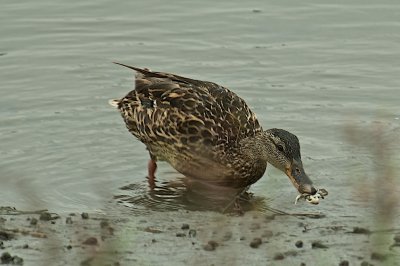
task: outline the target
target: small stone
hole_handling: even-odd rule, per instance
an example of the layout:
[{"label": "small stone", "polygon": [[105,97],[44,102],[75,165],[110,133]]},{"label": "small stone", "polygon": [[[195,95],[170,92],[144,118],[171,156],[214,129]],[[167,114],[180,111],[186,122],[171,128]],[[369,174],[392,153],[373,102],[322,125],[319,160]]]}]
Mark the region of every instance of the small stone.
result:
[{"label": "small stone", "polygon": [[22,258],[18,256],[14,256],[12,259],[12,264],[15,265],[23,265],[23,260]]},{"label": "small stone", "polygon": [[211,246],[218,247],[219,246],[218,242],[214,241],[215,240],[212,240],[208,241],[208,244],[213,245]]},{"label": "small stone", "polygon": [[0,241],[0,249],[4,249],[5,248],[4,245],[3,241]]},{"label": "small stone", "polygon": [[43,212],[42,214],[41,212],[39,219],[43,221],[48,221],[52,220],[52,217],[50,213],[48,212]]},{"label": "small stone", "polygon": [[21,247],[24,249],[28,249],[29,247],[29,245],[27,244],[25,244]]},{"label": "small stone", "polygon": [[73,224],[73,222],[71,217],[67,217],[66,220],[66,224]]},{"label": "small stone", "polygon": [[251,223],[250,230],[256,230],[260,229],[261,225],[260,227],[260,224],[257,223],[253,223],[252,225]]},{"label": "small stone", "polygon": [[357,234],[371,234],[371,231],[365,228],[359,227],[354,227],[352,233]]},{"label": "small stone", "polygon": [[29,234],[33,237],[40,238],[47,238],[47,235],[43,233],[39,232],[32,232]]},{"label": "small stone", "polygon": [[372,266],[372,264],[370,264],[370,263],[366,261],[362,261],[360,265],[363,266]]},{"label": "small stone", "polygon": [[254,238],[250,243],[250,247],[254,248],[258,248],[262,243],[262,239],[260,238]]},{"label": "small stone", "polygon": [[297,256],[298,254],[298,252],[294,250],[292,250],[284,252],[284,256]]},{"label": "small stone", "polygon": [[3,253],[2,254],[0,258],[1,264],[9,264],[11,263],[13,258],[10,254],[11,253],[5,252]]},{"label": "small stone", "polygon": [[319,241],[313,241],[312,244],[312,248],[315,249],[319,248],[323,249],[328,248],[327,246],[323,244]]},{"label": "small stone", "polygon": [[399,243],[400,245],[400,234],[396,235],[395,235],[393,239],[394,239],[395,243]]},{"label": "small stone", "polygon": [[383,254],[376,252],[372,252],[371,254],[371,258],[372,260],[383,261],[387,259],[387,256],[384,254]]},{"label": "small stone", "polygon": [[98,243],[98,242],[97,238],[93,237],[90,237],[86,239],[83,243],[83,244],[88,245],[97,245]]},{"label": "small stone", "polygon": [[247,239],[245,238],[247,237],[244,236],[240,237],[241,242],[242,241]]},{"label": "small stone", "polygon": [[156,239],[152,239],[152,243],[156,243],[157,242]]},{"label": "small stone", "polygon": [[104,228],[109,227],[109,222],[105,220],[102,220],[100,223],[100,227],[104,229]]},{"label": "small stone", "polygon": [[203,249],[206,251],[214,251],[215,249],[215,247],[211,246],[213,245],[207,244],[205,245],[204,245]]},{"label": "small stone", "polygon": [[302,240],[298,240],[297,242],[296,240],[295,246],[298,248],[302,248],[303,246],[303,241]]},{"label": "small stone", "polygon": [[176,237],[186,237],[186,234],[184,233],[178,232],[180,233],[176,233]]},{"label": "small stone", "polygon": [[306,263],[303,262],[299,265],[302,266],[306,266]]},{"label": "small stone", "polygon": [[269,238],[273,236],[273,232],[269,230],[267,230],[263,232],[262,237]]},{"label": "small stone", "polygon": [[339,265],[340,266],[349,266],[349,261],[345,260],[344,260],[340,262]]},{"label": "small stone", "polygon": [[72,246],[71,245],[67,245],[66,247],[68,250],[72,249]]},{"label": "small stone", "polygon": [[83,219],[88,219],[89,218],[89,214],[85,212],[81,213],[82,220]]},{"label": "small stone", "polygon": [[189,224],[184,223],[183,225],[182,223],[181,229],[184,230],[188,230],[190,228]]},{"label": "small stone", "polygon": [[70,213],[69,216],[76,216],[76,214],[74,213]]},{"label": "small stone", "polygon": [[197,233],[196,230],[192,229],[190,229],[188,233],[189,237],[196,237]]},{"label": "small stone", "polygon": [[283,253],[276,253],[273,258],[275,260],[283,260],[285,257]]},{"label": "small stone", "polygon": [[30,221],[30,225],[37,225],[38,221],[36,218],[32,218]]},{"label": "small stone", "polygon": [[14,238],[14,235],[12,233],[5,231],[0,231],[0,240],[10,240]]},{"label": "small stone", "polygon": [[222,240],[225,241],[229,241],[232,237],[232,232],[229,231],[225,233]]},{"label": "small stone", "polygon": [[212,251],[216,249],[216,247],[220,246],[219,245],[216,241],[212,240],[211,240],[203,247],[204,249],[204,250],[208,251]]},{"label": "small stone", "polygon": [[147,227],[143,230],[150,233],[162,233],[162,231],[151,227]]},{"label": "small stone", "polygon": [[52,219],[51,224],[55,224],[57,223],[53,220]]}]

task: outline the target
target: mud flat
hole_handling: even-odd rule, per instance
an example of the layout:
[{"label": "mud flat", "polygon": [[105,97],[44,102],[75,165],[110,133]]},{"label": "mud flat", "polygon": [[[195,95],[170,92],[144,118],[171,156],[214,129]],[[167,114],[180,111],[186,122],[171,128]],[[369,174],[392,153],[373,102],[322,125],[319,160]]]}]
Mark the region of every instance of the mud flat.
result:
[{"label": "mud flat", "polygon": [[138,214],[126,207],[116,204],[110,213],[88,212],[59,214],[46,211],[20,211],[2,206],[0,214],[0,248],[2,263],[12,263],[22,265],[323,265],[397,265],[400,260],[400,228],[375,229],[373,224],[360,217],[349,216],[341,217],[332,217],[327,214],[321,215],[286,215],[253,211],[249,211],[240,216],[233,213],[225,214],[208,211],[174,211],[162,212],[150,211]]}]

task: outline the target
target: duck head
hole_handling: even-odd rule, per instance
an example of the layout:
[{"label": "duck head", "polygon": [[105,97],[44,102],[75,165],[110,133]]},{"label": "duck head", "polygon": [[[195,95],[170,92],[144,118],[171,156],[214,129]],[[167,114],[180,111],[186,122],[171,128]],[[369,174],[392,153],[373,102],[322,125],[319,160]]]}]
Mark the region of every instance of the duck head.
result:
[{"label": "duck head", "polygon": [[317,189],[313,186],[312,182],[304,170],[301,158],[299,140],[295,135],[285,130],[273,128],[265,131],[265,136],[267,139],[266,145],[268,157],[267,161],[275,167],[286,174],[300,194],[307,195],[314,195],[317,193]]}]

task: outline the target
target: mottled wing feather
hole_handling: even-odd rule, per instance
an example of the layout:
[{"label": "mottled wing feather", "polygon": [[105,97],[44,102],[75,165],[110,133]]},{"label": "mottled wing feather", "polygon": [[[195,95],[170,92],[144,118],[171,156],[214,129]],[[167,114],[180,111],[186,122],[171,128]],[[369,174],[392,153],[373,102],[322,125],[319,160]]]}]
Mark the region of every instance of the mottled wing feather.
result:
[{"label": "mottled wing feather", "polygon": [[131,132],[144,142],[150,141],[154,138],[166,135],[175,138],[179,135],[185,146],[187,141],[191,143],[201,139],[206,144],[216,145],[228,143],[232,144],[246,137],[253,136],[262,130],[255,115],[248,107],[244,100],[226,88],[214,83],[195,80],[167,73],[155,72],[137,68],[132,68],[138,72],[135,83],[135,90],[131,91],[120,103],[121,111],[128,111],[124,117],[130,125]]}]

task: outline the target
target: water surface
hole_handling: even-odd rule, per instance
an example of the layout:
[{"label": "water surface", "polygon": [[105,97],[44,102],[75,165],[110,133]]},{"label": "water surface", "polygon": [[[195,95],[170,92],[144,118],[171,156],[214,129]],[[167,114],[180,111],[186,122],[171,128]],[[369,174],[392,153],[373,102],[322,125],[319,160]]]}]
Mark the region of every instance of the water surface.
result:
[{"label": "water surface", "polygon": [[[120,97],[132,89],[132,72],[110,63],[116,61],[216,82],[230,88],[244,98],[255,112],[264,128],[280,127],[289,130],[298,136],[301,141],[304,167],[317,186],[325,187],[332,194],[317,208],[304,204],[294,207],[298,210],[318,210],[340,215],[344,204],[348,213],[364,213],[363,198],[357,199],[357,188],[372,177],[376,160],[366,149],[350,147],[344,137],[344,128],[349,125],[381,128],[385,135],[395,140],[388,148],[389,152],[398,150],[400,114],[399,102],[400,44],[400,4],[396,1],[337,1],[331,4],[321,1],[203,1],[195,3],[184,1],[125,1],[117,3],[109,1],[40,1],[31,2],[3,1],[0,19],[0,88],[0,200],[2,204],[25,208],[48,208],[63,212],[86,210],[105,210],[107,202],[126,194],[137,199],[137,208],[141,209],[151,205],[145,178],[148,155],[144,147],[128,133],[118,113],[107,104],[108,99]],[[296,192],[285,175],[274,169],[269,169],[264,177],[252,187],[251,191],[275,207],[292,210]],[[179,180],[169,165],[160,163],[158,175],[159,183]],[[169,208],[180,208],[187,203],[173,200]],[[398,167],[400,159],[396,152],[391,162]],[[365,143],[374,143],[374,136],[365,135]],[[185,190],[180,186],[172,198]],[[400,192],[399,184],[393,184],[393,190]],[[134,189],[121,190],[126,185]]]}]

